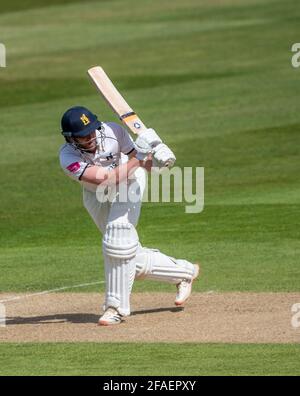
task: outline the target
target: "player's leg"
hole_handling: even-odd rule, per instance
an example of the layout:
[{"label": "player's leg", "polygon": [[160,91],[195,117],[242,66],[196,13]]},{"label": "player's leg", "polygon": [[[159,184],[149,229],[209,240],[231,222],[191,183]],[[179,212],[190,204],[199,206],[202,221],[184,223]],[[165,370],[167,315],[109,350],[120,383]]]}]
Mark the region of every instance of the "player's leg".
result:
[{"label": "player's leg", "polygon": [[193,264],[185,260],[175,259],[166,255],[155,249],[150,249],[139,246],[136,258],[136,279],[146,279],[167,282],[177,285],[177,294],[175,300],[175,305],[182,305],[187,300],[191,293],[193,281],[199,276],[199,264]]},{"label": "player's leg", "polygon": [[105,312],[98,324],[105,325],[120,323],[122,317],[130,315],[130,297],[135,276],[136,269],[135,258],[139,244],[139,239],[135,227],[138,221],[140,213],[143,189],[138,187],[139,200],[135,198],[132,202],[129,198],[126,202],[121,202],[117,199],[112,202],[108,218],[108,223],[103,240],[103,251],[105,267],[106,287],[106,295],[104,308]]},{"label": "player's leg", "polygon": [[101,233],[104,234],[106,230],[107,220],[109,215],[110,207],[110,202],[100,202],[97,198],[96,192],[89,191],[84,189],[83,192],[83,202],[84,206],[93,220],[96,225]]},{"label": "player's leg", "polygon": [[[122,319],[122,316],[126,316],[130,315],[130,297],[135,275],[135,258],[139,242],[136,230],[132,224],[119,221],[115,221],[108,224],[103,240],[103,251],[105,266],[106,290],[105,309],[105,313],[100,319],[99,324],[104,325],[119,323]],[[114,314],[112,319],[111,317],[112,307]]]},{"label": "player's leg", "polygon": [[[103,202],[99,201],[95,192],[91,192],[84,189],[83,192],[83,202],[85,207],[88,212],[101,233],[103,236],[104,234],[108,240],[112,227],[109,231],[107,226],[109,214],[111,209],[111,205],[109,201]],[[107,307],[104,303],[103,309],[106,315],[101,317],[103,325],[110,324],[119,324],[122,320],[122,316],[116,309],[112,307]],[[111,281],[111,275],[107,268],[111,268],[111,272],[115,271],[114,266],[110,264],[113,259],[109,257],[109,255],[104,254],[105,271],[106,283]],[[116,278],[121,278],[123,274],[119,274],[122,270],[122,266],[118,267],[120,268],[116,268]]]}]

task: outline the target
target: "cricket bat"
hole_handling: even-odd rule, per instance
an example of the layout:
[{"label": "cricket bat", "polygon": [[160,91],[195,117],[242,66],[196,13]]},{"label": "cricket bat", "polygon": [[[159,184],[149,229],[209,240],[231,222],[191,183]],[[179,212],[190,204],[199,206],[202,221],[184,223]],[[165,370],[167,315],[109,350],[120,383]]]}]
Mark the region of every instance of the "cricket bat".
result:
[{"label": "cricket bat", "polygon": [[99,66],[92,68],[88,70],[88,74],[93,82],[108,104],[117,115],[119,118],[133,133],[138,135],[146,129],[146,127],[137,115],[128,104],[116,88],[103,69]]}]

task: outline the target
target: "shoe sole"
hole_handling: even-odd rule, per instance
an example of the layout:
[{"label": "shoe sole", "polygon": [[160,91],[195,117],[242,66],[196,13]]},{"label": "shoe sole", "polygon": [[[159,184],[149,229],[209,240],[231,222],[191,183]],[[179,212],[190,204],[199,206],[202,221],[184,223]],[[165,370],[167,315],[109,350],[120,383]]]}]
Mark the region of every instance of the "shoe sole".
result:
[{"label": "shoe sole", "polygon": [[99,321],[98,324],[98,326],[108,326],[121,324],[123,321],[117,322],[109,322]]},{"label": "shoe sole", "polygon": [[[194,265],[196,268],[196,273],[192,279],[191,288],[192,291],[192,286],[194,281],[199,277],[201,270],[201,269],[199,264],[194,264]],[[190,292],[190,294],[185,300],[181,301],[175,301],[175,305],[177,306],[181,306],[184,305],[184,304],[189,298],[191,294]]]}]

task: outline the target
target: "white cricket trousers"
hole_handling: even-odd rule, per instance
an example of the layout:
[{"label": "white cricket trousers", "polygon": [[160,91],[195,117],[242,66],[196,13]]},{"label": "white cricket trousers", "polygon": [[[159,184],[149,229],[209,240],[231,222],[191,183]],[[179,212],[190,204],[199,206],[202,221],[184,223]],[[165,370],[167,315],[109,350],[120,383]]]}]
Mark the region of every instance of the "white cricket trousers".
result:
[{"label": "white cricket trousers", "polygon": [[117,309],[122,315],[126,316],[130,315],[130,296],[134,279],[151,279],[176,284],[180,283],[184,279],[192,279],[194,272],[194,265],[185,260],[178,260],[163,254],[159,250],[144,248],[140,243],[135,229],[140,216],[143,195],[145,188],[146,178],[144,169],[138,169],[135,174],[136,179],[131,183],[134,183],[134,199],[130,199],[130,189],[128,192],[126,202],[118,202],[117,198],[110,202],[100,202],[97,198],[97,194],[84,188],[83,191],[83,202],[86,209],[99,229],[103,236],[103,252],[105,269],[106,291],[104,308],[113,307]]}]

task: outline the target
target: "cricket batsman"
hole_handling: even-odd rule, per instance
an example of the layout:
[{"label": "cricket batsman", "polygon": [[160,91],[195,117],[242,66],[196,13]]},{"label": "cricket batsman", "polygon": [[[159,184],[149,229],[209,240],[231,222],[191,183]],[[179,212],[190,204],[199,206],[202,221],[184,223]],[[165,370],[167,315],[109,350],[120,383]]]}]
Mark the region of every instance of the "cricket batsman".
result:
[{"label": "cricket batsman", "polygon": [[[81,184],[83,188],[83,202],[86,209],[101,232],[105,270],[106,289],[103,315],[99,318],[99,325],[107,326],[121,323],[125,317],[130,315],[130,297],[133,285],[135,279],[149,279],[172,283],[178,288],[174,303],[178,306],[182,306],[191,294],[193,280],[197,279],[199,272],[199,265],[180,259],[175,259],[164,254],[158,250],[145,248],[141,245],[136,229],[140,214],[143,195],[146,180],[145,171],[151,171],[152,166],[160,168],[173,165],[176,159],[173,153],[162,141],[153,129],[147,129],[139,135],[135,143],[123,127],[113,122],[102,122],[90,111],[84,107],[78,106],[70,109],[63,115],[61,124],[62,128],[62,133],[66,141],[62,146],[59,153],[61,167],[67,175]],[[128,186],[126,199],[120,200],[120,186]],[[115,192],[112,199],[107,199],[111,190]],[[134,186],[135,199],[131,198],[132,192],[131,186]]]}]

